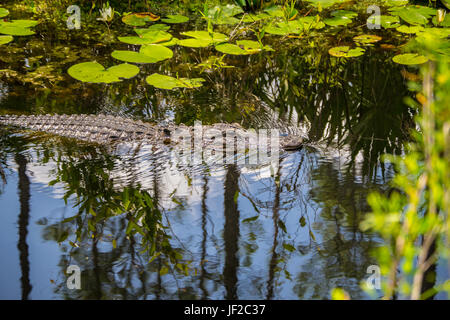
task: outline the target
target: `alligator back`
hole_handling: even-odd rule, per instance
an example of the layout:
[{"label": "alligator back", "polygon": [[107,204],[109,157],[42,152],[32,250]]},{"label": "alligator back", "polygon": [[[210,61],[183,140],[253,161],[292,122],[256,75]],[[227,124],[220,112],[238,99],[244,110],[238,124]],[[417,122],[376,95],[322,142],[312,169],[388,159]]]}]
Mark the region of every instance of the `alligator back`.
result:
[{"label": "alligator back", "polygon": [[104,115],[23,115],[19,116],[11,115],[4,115],[0,117],[0,125],[8,126],[44,132],[66,137],[79,139],[86,141],[98,143],[120,141],[132,141],[148,139],[154,139],[159,129],[157,126],[140,121],[136,121],[124,118]]}]

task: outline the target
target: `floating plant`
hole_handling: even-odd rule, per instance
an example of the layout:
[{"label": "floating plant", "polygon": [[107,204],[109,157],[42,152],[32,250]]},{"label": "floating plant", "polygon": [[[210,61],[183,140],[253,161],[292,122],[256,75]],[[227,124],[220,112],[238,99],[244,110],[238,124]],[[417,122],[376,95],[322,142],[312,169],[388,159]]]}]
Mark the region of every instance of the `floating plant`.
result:
[{"label": "floating plant", "polygon": [[341,58],[341,57],[345,58],[356,57],[363,55],[365,51],[363,48],[358,47],[353,49],[348,46],[338,46],[340,47],[336,47],[329,49],[329,54],[333,56]]},{"label": "floating plant", "polygon": [[133,65],[126,63],[110,67],[111,68],[106,69],[100,64],[96,62],[83,62],[85,63],[80,63],[73,66],[68,69],[68,74],[74,78],[78,80],[83,82],[98,83],[109,83],[118,82],[123,79],[127,79],[131,78],[135,76],[139,73],[139,68]]},{"label": "floating plant", "polygon": [[183,39],[178,41],[178,44],[182,46],[199,48],[200,47],[207,47],[213,44],[228,41],[228,37],[224,34],[215,32],[210,33],[207,31],[188,31],[180,33],[185,36],[192,37],[189,39]]},{"label": "floating plant", "polygon": [[195,88],[200,87],[205,80],[201,78],[194,78],[190,79],[186,78],[176,78],[155,73],[146,78],[146,82],[151,85],[157,88],[171,90],[177,88]]},{"label": "floating plant", "polygon": [[176,24],[180,23],[184,23],[189,21],[189,18],[183,15],[175,14],[177,15],[167,15],[167,17],[160,20],[166,23]]},{"label": "floating plant", "polygon": [[143,64],[150,63],[156,63],[173,57],[173,51],[165,46],[156,44],[151,44],[149,45],[145,45],[141,47],[139,52],[122,50],[116,50],[112,52],[111,56],[115,59],[127,62]]},{"label": "floating plant", "polygon": [[142,13],[131,13],[123,17],[122,20],[125,24],[132,26],[145,26],[147,22],[151,22],[156,21],[160,19],[160,17],[150,12],[144,12]]},{"label": "floating plant", "polygon": [[395,63],[405,65],[419,65],[424,63],[430,60],[426,57],[417,53],[405,53],[407,54],[402,54],[394,56],[392,59]]}]

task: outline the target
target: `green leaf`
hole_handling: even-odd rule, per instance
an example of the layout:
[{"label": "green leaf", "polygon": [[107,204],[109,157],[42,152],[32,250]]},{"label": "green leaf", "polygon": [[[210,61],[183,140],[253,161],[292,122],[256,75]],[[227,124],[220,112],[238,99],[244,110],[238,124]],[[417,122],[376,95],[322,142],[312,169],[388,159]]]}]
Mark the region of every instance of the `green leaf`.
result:
[{"label": "green leaf", "polygon": [[374,35],[362,34],[364,35],[360,35],[353,38],[354,41],[360,44],[369,44],[377,42],[381,40],[382,38],[378,36]]},{"label": "green leaf", "polygon": [[343,57],[347,58],[352,57],[357,57],[363,55],[365,51],[363,48],[356,48],[352,49],[348,46],[340,46],[338,47],[334,47],[329,50],[329,54],[336,57]]},{"label": "green leaf", "polygon": [[216,50],[223,53],[233,55],[246,55],[250,54],[246,50],[242,49],[238,46],[234,44],[228,43],[224,43],[216,46],[215,47]]},{"label": "green leaf", "polygon": [[196,39],[192,38],[190,39],[186,39],[178,40],[177,44],[181,46],[188,47],[196,48],[200,48],[207,47],[213,44],[214,42],[210,40],[206,39]]},{"label": "green leaf", "polygon": [[9,11],[8,10],[4,8],[0,8],[0,18],[7,17],[5,16],[9,15]]},{"label": "green leaf", "polygon": [[242,223],[248,223],[254,221],[256,221],[259,217],[259,215],[254,216],[249,218],[245,218],[247,219],[242,220]]},{"label": "green leaf", "polygon": [[239,6],[232,4],[229,4],[225,5],[217,5],[207,10],[207,16],[212,19],[218,16],[231,17],[244,12],[242,8]]},{"label": "green leaf", "polygon": [[310,3],[315,7],[321,6],[323,8],[327,8],[333,6],[333,5],[343,3],[348,1],[350,0],[305,0]]},{"label": "green leaf", "polygon": [[403,20],[410,24],[415,25],[424,25],[428,23],[428,19],[436,14],[437,10],[432,8],[421,6],[406,6],[404,7],[395,7],[388,10],[392,13],[391,14],[399,16]]},{"label": "green leaf", "polygon": [[283,248],[284,248],[290,252],[294,252],[295,251],[295,247],[290,244],[284,243],[283,244]]},{"label": "green leaf", "polygon": [[152,44],[150,45],[146,45],[141,47],[140,52],[141,53],[156,60],[156,62],[172,58],[173,56],[173,51],[170,49],[162,45],[156,44]]},{"label": "green leaf", "polygon": [[84,63],[80,63],[73,66],[68,69],[68,74],[79,81],[95,83],[109,83],[121,81],[121,77],[122,78],[128,79],[133,77],[139,73],[139,68],[133,65],[127,64],[123,64],[112,67],[106,70],[102,65],[96,62],[86,62]]},{"label": "green leaf", "polygon": [[1,36],[0,34],[0,45],[6,44],[12,41],[13,39],[13,37],[8,35],[6,36]]},{"label": "green leaf", "polygon": [[37,21],[29,20],[14,20],[10,22],[6,22],[0,21],[0,34],[4,34],[14,36],[25,36],[34,35],[32,34],[36,33],[28,28],[33,27],[39,23]]},{"label": "green leaf", "polygon": [[356,13],[352,11],[340,10],[336,10],[338,11],[334,11],[330,14],[334,17],[332,18],[324,19],[324,23],[330,26],[341,26],[346,25],[351,23],[353,18],[357,17],[357,13]]},{"label": "green leaf", "polygon": [[167,18],[162,19],[160,20],[166,23],[170,23],[175,24],[180,23],[184,23],[189,21],[189,18],[185,16],[177,14],[175,15],[167,15]]},{"label": "green leaf", "polygon": [[302,216],[299,220],[299,222],[302,228],[303,227],[306,225],[306,221],[304,216]]},{"label": "green leaf", "polygon": [[278,220],[278,225],[286,234],[287,232],[287,230],[285,225],[283,221],[282,220]]},{"label": "green leaf", "polygon": [[153,30],[143,29],[134,29],[139,36],[134,36],[118,37],[118,40],[125,43],[130,44],[138,45],[153,44],[170,41],[172,39],[172,35],[164,31]]},{"label": "green leaf", "polygon": [[117,50],[111,54],[113,58],[123,61],[134,63],[138,63],[142,64],[147,63],[154,63],[168,59],[173,58],[173,51],[166,47],[161,45],[155,44],[149,44],[141,47],[140,52],[129,51]]},{"label": "green leaf", "polygon": [[146,78],[146,82],[151,85],[157,88],[163,89],[167,89],[169,90],[177,88],[194,88],[202,86],[202,82],[206,80],[199,78],[188,79],[186,78],[175,78],[168,76],[155,73],[151,75]]},{"label": "green leaf", "polygon": [[228,37],[225,34],[214,32],[210,34],[208,31],[188,31],[186,32],[182,32],[181,35],[182,35],[197,39],[209,40],[213,42],[219,42],[228,41]]},{"label": "green leaf", "polygon": [[379,15],[381,16],[370,16],[367,21],[367,23],[371,24],[375,24],[377,23],[377,19],[379,19],[379,22],[383,28],[387,29],[391,28],[395,28],[399,26],[400,26],[400,18],[397,16],[383,15]]},{"label": "green leaf", "polygon": [[396,63],[404,65],[417,65],[422,64],[428,61],[428,58],[424,56],[420,55],[416,53],[405,53],[407,54],[402,54],[394,56],[392,60]]},{"label": "green leaf", "polygon": [[412,26],[402,25],[398,27],[397,26],[396,30],[402,33],[411,34],[415,34],[419,32],[424,30],[424,27],[419,25],[416,26]]},{"label": "green leaf", "polygon": [[122,21],[126,24],[132,26],[144,26],[147,22],[160,20],[159,19],[160,17],[149,12],[147,13],[133,13],[123,16]]}]

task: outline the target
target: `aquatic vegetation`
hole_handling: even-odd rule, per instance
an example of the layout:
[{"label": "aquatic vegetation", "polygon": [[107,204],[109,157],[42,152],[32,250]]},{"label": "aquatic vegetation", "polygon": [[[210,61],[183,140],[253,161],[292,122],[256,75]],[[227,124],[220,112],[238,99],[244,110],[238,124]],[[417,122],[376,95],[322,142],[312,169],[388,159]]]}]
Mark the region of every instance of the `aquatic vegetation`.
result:
[{"label": "aquatic vegetation", "polygon": [[399,26],[400,26],[400,18],[397,16],[385,15],[382,15],[378,16],[372,16],[368,18],[367,22],[373,25],[377,23],[377,18],[378,18],[382,27],[386,29],[395,28]]},{"label": "aquatic vegetation", "polygon": [[330,49],[329,50],[329,54],[335,57],[342,58],[346,58],[357,57],[363,55],[365,51],[364,49],[359,47],[355,48],[351,48],[348,46],[341,46],[337,47],[334,47]]},{"label": "aquatic vegetation", "polygon": [[139,45],[150,44],[154,44],[171,41],[172,35],[165,31],[157,31],[145,29],[135,29],[136,33],[138,33],[138,36],[132,36],[118,37],[119,41],[129,44]]},{"label": "aquatic vegetation", "polygon": [[218,5],[208,9],[205,16],[214,24],[222,25],[223,24],[235,24],[239,23],[239,19],[235,18],[236,15],[243,13],[242,8],[236,5],[232,4],[225,5]]},{"label": "aquatic vegetation", "polygon": [[327,8],[332,6],[336,4],[339,4],[350,1],[348,0],[305,0],[310,3],[314,6],[316,7]]},{"label": "aquatic vegetation", "polygon": [[362,45],[366,45],[375,43],[381,40],[382,38],[382,37],[375,35],[364,34],[354,37],[353,40],[357,43],[358,43]]},{"label": "aquatic vegetation", "polygon": [[215,49],[220,52],[227,54],[236,55],[248,55],[257,53],[263,51],[263,50],[268,51],[273,51],[272,47],[267,46],[263,46],[263,45],[256,41],[250,40],[236,40],[236,44],[226,43],[222,43],[215,46]]},{"label": "aquatic vegetation", "polygon": [[151,85],[157,88],[171,90],[177,88],[188,88],[190,89],[200,87],[205,80],[201,78],[191,78],[193,79],[185,78],[176,78],[155,73],[146,78],[146,82]]},{"label": "aquatic vegetation", "polygon": [[111,56],[116,59],[127,62],[142,64],[159,62],[173,57],[173,51],[165,46],[156,44],[149,44],[141,47],[139,52],[122,50],[116,50],[112,52]]},{"label": "aquatic vegetation", "polygon": [[151,22],[156,21],[160,19],[160,17],[150,12],[144,12],[140,13],[131,13],[123,16],[122,18],[122,22],[128,25],[133,26],[145,26],[147,22]]},{"label": "aquatic vegetation", "polygon": [[277,22],[275,25],[273,23],[264,29],[265,33],[269,34],[286,36],[292,34],[299,34],[310,31],[310,30],[315,29],[319,30],[325,27],[325,23],[316,17],[309,16],[307,17],[302,17],[294,20]]},{"label": "aquatic vegetation", "polygon": [[181,39],[176,43],[182,46],[198,48],[203,47],[207,47],[216,43],[228,41],[228,37],[224,34],[216,32],[209,33],[208,31],[187,31],[180,34],[191,38],[189,39]]},{"label": "aquatic vegetation", "polygon": [[358,16],[358,13],[352,11],[342,10],[339,10],[331,12],[332,18],[330,18],[324,19],[324,23],[330,26],[344,26],[349,24],[352,23],[352,19]]},{"label": "aquatic vegetation", "polygon": [[167,15],[166,19],[165,17],[160,20],[166,23],[176,24],[188,22],[189,20],[190,19],[186,16],[178,14],[174,15]]},{"label": "aquatic vegetation", "polygon": [[0,8],[0,18],[1,18],[5,17],[9,15],[9,10],[8,10],[4,8]]},{"label": "aquatic vegetation", "polygon": [[437,13],[437,10],[433,8],[421,6],[407,6],[403,7],[395,7],[388,9],[392,15],[399,16],[403,20],[412,25],[424,25],[428,23],[429,19]]},{"label": "aquatic vegetation", "polygon": [[8,22],[4,21],[0,21],[0,34],[2,34],[14,36],[27,36],[35,34],[35,32],[34,31],[30,29],[38,24],[38,21],[28,20],[12,20]]},{"label": "aquatic vegetation", "polygon": [[424,63],[430,60],[426,57],[422,55],[415,53],[405,53],[407,54],[402,54],[394,56],[392,59],[395,63],[406,65],[419,65]]},{"label": "aquatic vegetation", "polygon": [[406,26],[408,25],[402,25],[398,27],[395,29],[399,32],[409,34],[416,34],[424,30],[424,27],[420,25]]},{"label": "aquatic vegetation", "polygon": [[13,37],[8,35],[4,36],[1,36],[0,34],[0,45],[6,44],[12,41],[13,39]]},{"label": "aquatic vegetation", "polygon": [[80,63],[73,66],[68,69],[68,74],[74,78],[83,82],[98,83],[109,83],[118,82],[123,79],[127,79],[131,78],[135,76],[139,73],[139,68],[135,66],[126,63],[110,67],[111,68],[106,69],[100,64],[96,62],[83,62],[85,63]]}]

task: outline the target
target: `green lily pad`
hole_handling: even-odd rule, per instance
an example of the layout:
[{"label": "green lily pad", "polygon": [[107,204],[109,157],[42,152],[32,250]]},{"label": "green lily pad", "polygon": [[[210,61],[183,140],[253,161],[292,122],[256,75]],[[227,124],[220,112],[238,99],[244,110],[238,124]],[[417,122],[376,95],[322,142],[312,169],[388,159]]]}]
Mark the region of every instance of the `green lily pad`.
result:
[{"label": "green lily pad", "polygon": [[273,17],[283,17],[284,15],[283,7],[274,5],[275,6],[271,6],[263,10],[266,12],[266,13]]},{"label": "green lily pad", "polygon": [[26,36],[33,35],[35,32],[29,29],[31,27],[35,27],[38,23],[39,22],[32,20],[13,20],[9,22],[0,21],[0,34],[4,34],[14,36]]},{"label": "green lily pad", "polygon": [[223,43],[216,46],[215,47],[216,50],[223,53],[233,55],[246,55],[250,54],[248,51],[241,48],[237,45],[229,43]]},{"label": "green lily pad", "polygon": [[156,63],[173,57],[173,51],[170,49],[164,46],[156,44],[152,44],[148,45],[142,46],[139,52],[130,51],[122,50],[116,50],[111,53],[112,57],[118,60],[127,62],[143,64],[148,63]]},{"label": "green lily pad", "polygon": [[208,31],[188,31],[186,32],[182,32],[181,35],[182,35],[198,39],[210,40],[214,42],[219,42],[228,41],[228,37],[224,34],[216,32],[214,32],[210,35]]},{"label": "green lily pad", "polygon": [[27,28],[23,28],[11,26],[5,24],[1,24],[3,25],[0,25],[0,34],[4,34],[14,36],[27,36],[35,34],[35,32]]},{"label": "green lily pad", "polygon": [[416,34],[424,30],[424,27],[420,25],[411,26],[403,25],[402,25],[398,27],[397,26],[396,30],[402,33],[411,34]]},{"label": "green lily pad", "polygon": [[386,29],[395,28],[399,26],[400,26],[400,18],[397,16],[383,15],[379,15],[381,16],[370,16],[366,22],[373,25],[377,23],[377,18],[379,18],[379,21],[382,27]]},{"label": "green lily pad", "polygon": [[149,31],[146,29],[134,29],[140,35],[138,36],[117,37],[119,41],[129,44],[140,45],[149,44],[153,44],[170,41],[172,39],[172,35],[164,31]]},{"label": "green lily pad", "polygon": [[333,5],[343,3],[348,1],[350,0],[305,0],[315,7],[318,7],[319,5],[323,8],[327,8],[333,6]]},{"label": "green lily pad", "polygon": [[190,39],[183,39],[178,41],[177,44],[187,47],[199,48],[203,47],[207,47],[215,43],[227,41],[228,37],[224,34],[215,32],[210,35],[207,31],[187,31],[180,34],[187,36],[192,38]]},{"label": "green lily pad", "polygon": [[217,16],[232,17],[236,15],[244,12],[242,8],[241,7],[234,4],[229,4],[225,5],[217,5],[207,10],[207,16],[210,18],[214,18]]},{"label": "green lily pad", "polygon": [[151,75],[146,78],[146,82],[151,85],[157,88],[171,90],[177,88],[195,88],[200,87],[205,80],[201,78],[195,78],[191,79],[185,78],[176,78],[168,76],[155,73]]},{"label": "green lily pad", "polygon": [[12,20],[9,22],[0,22],[0,26],[2,24],[6,24],[9,26],[11,26],[21,28],[29,28],[34,27],[39,24],[39,22],[34,20]]},{"label": "green lily pad", "polygon": [[105,68],[100,64],[96,62],[87,62],[83,63],[80,63],[73,66],[68,69],[68,74],[74,78],[78,80],[83,82],[98,83],[109,83],[121,81],[121,79],[127,79],[131,78],[135,76],[139,73],[139,68],[133,65],[127,64],[116,65],[105,70]]},{"label": "green lily pad", "polygon": [[0,35],[0,45],[6,44],[12,41],[13,39],[13,37],[8,35],[4,36]]},{"label": "green lily pad", "polygon": [[178,15],[167,15],[167,18],[166,18],[160,20],[166,23],[170,23],[175,24],[188,22],[189,20],[189,18],[183,15],[182,15],[176,14]]},{"label": "green lily pad", "polygon": [[191,38],[189,39],[182,39],[177,42],[178,45],[186,47],[197,48],[202,48],[207,47],[213,44],[214,43],[212,40],[204,39],[199,39]]},{"label": "green lily pad", "polygon": [[263,46],[262,48],[259,42],[251,40],[237,40],[236,44],[226,43],[222,43],[215,46],[215,49],[220,52],[227,54],[236,55],[248,55],[257,53],[263,50],[274,51],[270,46]]},{"label": "green lily pad", "polygon": [[422,55],[420,55],[416,53],[405,53],[407,54],[402,54],[394,56],[392,60],[396,63],[404,65],[417,65],[422,64],[430,60],[426,57]]},{"label": "green lily pad", "polygon": [[343,58],[357,57],[363,55],[365,51],[364,49],[359,47],[352,49],[348,46],[338,46],[340,47],[336,47],[329,49],[329,54],[336,57],[345,57]]},{"label": "green lily pad", "polygon": [[9,15],[9,11],[8,10],[4,8],[0,8],[0,18],[7,17],[5,16]]},{"label": "green lily pad", "polygon": [[243,22],[249,23],[267,19],[271,17],[270,15],[266,13],[261,13],[255,14],[249,13],[251,14],[245,14],[243,18],[242,19]]},{"label": "green lily pad", "polygon": [[382,38],[382,37],[374,35],[362,34],[364,35],[360,35],[353,38],[354,41],[361,44],[370,44],[375,43],[381,40]]},{"label": "green lily pad", "polygon": [[442,4],[448,9],[450,10],[450,0],[441,0]]},{"label": "green lily pad", "polygon": [[450,36],[450,28],[423,28],[423,30],[420,30],[417,34],[418,38],[421,37],[419,38],[439,39],[446,38]]},{"label": "green lily pad", "polygon": [[398,7],[390,8],[389,10],[391,14],[399,16],[403,20],[412,25],[424,25],[428,23],[428,19],[435,15],[436,15],[437,9],[421,6],[414,6],[410,5],[412,6]]},{"label": "green lily pad", "polygon": [[156,61],[156,62],[172,58],[173,56],[173,51],[165,46],[157,44],[153,44],[149,45],[141,46],[140,53],[153,58],[158,61]]},{"label": "green lily pad", "polygon": [[312,29],[320,29],[326,26],[322,21],[316,19],[316,17],[301,17],[301,18],[289,21],[285,21],[279,22],[276,25],[272,25],[266,28],[266,33],[270,34],[279,35],[299,34],[305,31],[308,31]]},{"label": "green lily pad", "polygon": [[385,0],[384,3],[387,6],[401,6],[405,5],[409,3],[409,0]]},{"label": "green lily pad", "polygon": [[179,41],[180,40],[174,37],[172,37],[172,39],[168,41],[157,43],[160,45],[168,47],[173,46],[178,44]]},{"label": "green lily pad", "polygon": [[324,19],[324,23],[330,26],[341,26],[346,25],[352,23],[352,19],[356,17],[357,17],[358,14],[356,12],[344,10],[336,10],[338,11],[334,11],[330,14],[333,16],[332,18]]},{"label": "green lily pad", "polygon": [[160,19],[160,17],[149,12],[145,12],[143,13],[132,13],[122,17],[122,22],[123,22],[128,25],[133,26],[144,26],[147,22],[156,21]]}]

